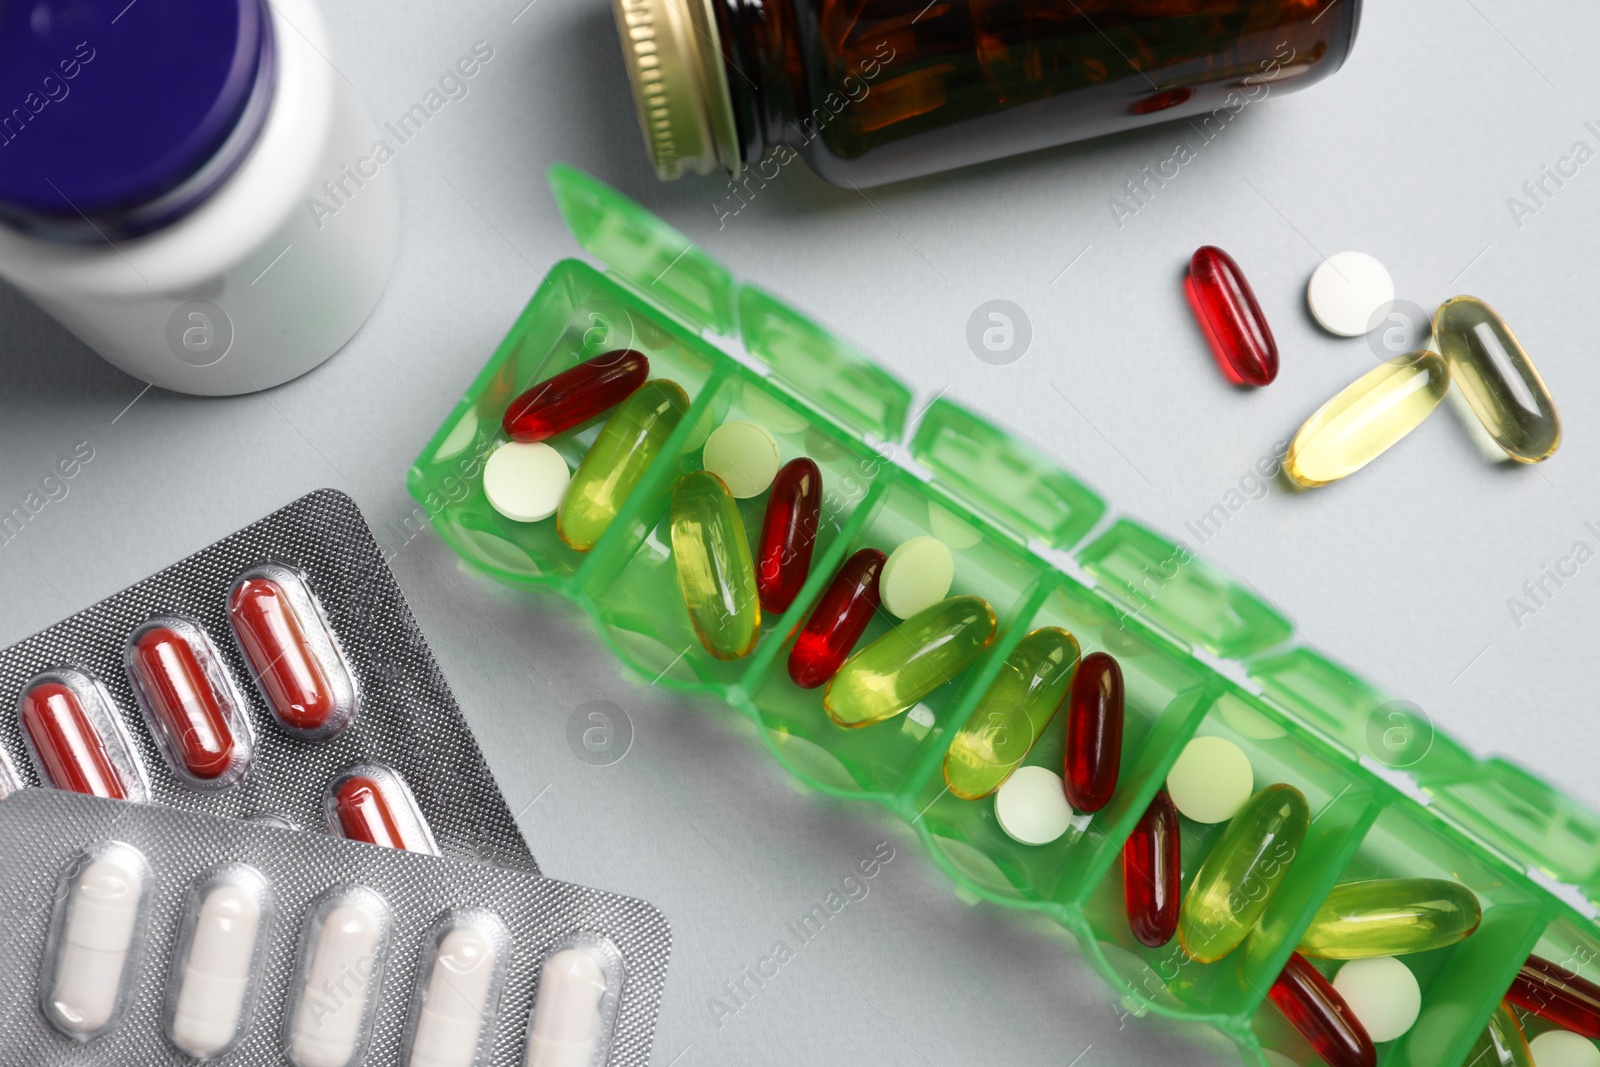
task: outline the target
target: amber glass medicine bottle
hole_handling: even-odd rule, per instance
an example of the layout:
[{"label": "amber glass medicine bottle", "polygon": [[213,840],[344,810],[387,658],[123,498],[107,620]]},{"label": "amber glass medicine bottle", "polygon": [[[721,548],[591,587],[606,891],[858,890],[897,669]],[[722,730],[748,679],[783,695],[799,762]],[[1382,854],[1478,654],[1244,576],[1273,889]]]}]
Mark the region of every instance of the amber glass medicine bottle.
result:
[{"label": "amber glass medicine bottle", "polygon": [[1355,37],[1362,0],[613,0],[646,143],[661,178],[761,166],[766,178],[797,155],[836,186],[871,186],[1176,118],[1193,118],[1208,140],[1248,106],[1320,80],[1343,64]]}]

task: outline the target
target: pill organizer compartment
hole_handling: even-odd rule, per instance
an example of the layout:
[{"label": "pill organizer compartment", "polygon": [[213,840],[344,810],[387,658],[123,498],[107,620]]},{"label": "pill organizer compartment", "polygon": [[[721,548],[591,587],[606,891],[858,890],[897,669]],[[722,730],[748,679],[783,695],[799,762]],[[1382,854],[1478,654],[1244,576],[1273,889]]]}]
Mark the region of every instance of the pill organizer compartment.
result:
[{"label": "pill organizer compartment", "polygon": [[[1559,908],[1540,936],[1531,953],[1554,965],[1559,978],[1569,975],[1600,986],[1600,930],[1591,916],[1581,915],[1569,908]],[[1515,1009],[1530,1039],[1544,1030],[1561,1028],[1520,1006]]]},{"label": "pill organizer compartment", "polygon": [[[1379,1067],[1459,1067],[1543,931],[1554,902],[1532,890],[1516,868],[1485,852],[1430,810],[1412,803],[1403,795],[1390,790],[1379,792],[1380,811],[1333,884],[1388,878],[1435,878],[1457,882],[1475,892],[1483,912],[1479,928],[1464,940],[1444,948],[1398,957],[1416,976],[1422,993],[1421,1012],[1412,1030],[1395,1040],[1377,1045]],[[1262,1008],[1260,1034],[1272,1033],[1276,1011],[1269,1003]],[[1332,979],[1342,963],[1314,958],[1312,964]],[[1293,1058],[1294,1041],[1281,1051]],[[1314,1057],[1293,1062],[1319,1063]]]},{"label": "pill organizer compartment", "polygon": [[[1368,825],[1377,814],[1377,804],[1365,784],[1348,770],[1331,747],[1232,683],[1214,680],[1208,684],[1198,723],[1191,717],[1192,734],[1174,737],[1153,767],[1160,774],[1140,795],[1164,786],[1166,775],[1192,737],[1218,737],[1237,745],[1251,761],[1254,792],[1280,782],[1294,786],[1305,796],[1310,814],[1309,828],[1255,928],[1236,949],[1214,963],[1201,963],[1185,955],[1177,937],[1161,948],[1146,947],[1131,934],[1126,911],[1121,845],[1144,809],[1134,812],[1126,830],[1117,826],[1115,854],[1095,865],[1105,873],[1089,888],[1082,910],[1090,934],[1082,939],[1091,961],[1124,990],[1124,1003],[1210,1020],[1228,1031],[1245,1028]],[[1182,893],[1186,892],[1229,823],[1201,824],[1179,813]]]},{"label": "pill organizer compartment", "polygon": [[[916,813],[911,800],[922,792],[923,783],[939,778],[944,749],[1019,639],[1043,594],[1044,564],[983,519],[947,497],[931,503],[925,484],[911,474],[897,469],[883,473],[863,504],[853,535],[840,541],[803,593],[807,608],[795,622],[803,622],[815,598],[845,559],[862,549],[875,548],[887,555],[907,539],[929,535],[934,527],[930,506],[971,532],[975,542],[951,549],[956,566],[949,596],[973,595],[987,601],[996,619],[996,635],[978,660],[922,699],[915,707],[886,721],[850,730],[833,723],[823,708],[826,686],[805,690],[793,683],[785,666],[793,642],[789,639],[765,670],[765,683],[755,692],[754,703],[768,744],[783,762],[823,774],[824,788],[841,793],[865,792],[910,818]],[[859,651],[897,626],[901,622],[881,606],[854,647]]]},{"label": "pill organizer compartment", "polygon": [[[940,768],[923,783],[916,799],[917,827],[938,863],[992,894],[1048,908],[1074,909],[1110,867],[1124,839],[1143,814],[1176,754],[1215,696],[1206,691],[1206,677],[1172,642],[1065,576],[1055,578],[1025,631],[1056,626],[1074,635],[1084,656],[1100,650],[1116,657],[1124,680],[1125,705],[1122,756],[1117,787],[1109,804],[1091,816],[1079,813],[1067,835],[1045,846],[1020,845],[1002,830],[995,816],[994,796],[968,801],[949,792]],[[1060,776],[1065,759],[1066,713],[1065,700],[1021,766],[1041,766]],[[940,767],[949,737],[940,752]]]},{"label": "pill organizer compartment", "polygon": [[[810,569],[813,578],[846,531],[860,525],[854,518],[891,464],[863,441],[812,415],[778,384],[744,366],[726,362],[673,459],[659,461],[669,472],[629,502],[635,528],[609,538],[584,584],[601,633],[623,661],[649,680],[676,683],[684,689],[729,687],[740,684],[767,643],[780,641],[804,619],[802,596],[782,616],[761,610],[761,636],[752,655],[731,662],[715,658],[701,645],[684,607],[671,548],[671,500],[673,484],[682,473],[704,469],[703,453],[708,433],[728,421],[753,421],[769,430],[778,444],[781,465],[805,456],[816,463],[821,473],[822,503]],[[735,501],[755,559],[759,541],[771,491]]]},{"label": "pill organizer compartment", "polygon": [[[737,282],[687,238],[624,197],[571,168],[555,167],[549,179],[558,204],[582,246],[610,266],[603,274],[575,261],[557,263],[511,333],[411,469],[409,488],[447,542],[472,567],[514,585],[555,590],[586,609],[620,659],[648,682],[715,695],[759,726],[770,751],[800,786],[879,802],[913,825],[963,898],[1038,910],[1072,932],[1131,1012],[1208,1021],[1252,1064],[1315,1063],[1314,1056],[1265,998],[1272,981],[1333,883],[1357,878],[1431,876],[1464,881],[1485,904],[1484,925],[1460,945],[1415,957],[1425,1005],[1414,1035],[1380,1047],[1380,1064],[1457,1064],[1554,915],[1583,925],[1563,900],[1600,900],[1600,819],[1509,764],[1479,761],[1414,707],[1393,700],[1308,647],[1253,586],[1224,576],[1179,543],[1126,518],[1107,519],[1105,503],[1037,450],[942,397],[926,407],[907,437],[911,393],[849,345],[768,294]],[[1197,732],[1230,738],[1252,758],[1257,788],[1281,780],[1303,790],[1312,808],[1309,835],[1256,932],[1217,964],[1181,963],[1132,939],[1122,902],[1121,847],[1186,741]],[[663,523],[674,478],[701,465],[693,444],[726,418],[749,418],[775,431],[785,460],[805,453],[822,466],[825,500],[844,485],[849,464],[867,456],[887,459],[826,515],[806,584],[782,619],[765,619],[757,647],[736,663],[714,662],[691,637]],[[1043,624],[1072,631],[1085,654],[1100,648],[1118,658],[1128,691],[1121,782],[1110,804],[1049,847],[1017,846],[994,825],[992,799],[968,802],[943,794],[943,754],[1018,641]],[[653,377],[672,377],[688,391],[695,409],[601,540],[586,557],[561,546],[553,524],[509,524],[486,506],[480,467],[509,402],[535,380],[626,342],[650,355]],[[795,688],[784,669],[794,631],[850,552],[871,546],[887,553],[907,537],[930,532],[956,554],[955,592],[982,596],[996,609],[997,638],[973,665],[910,712],[874,726],[844,731],[826,718],[821,691]],[[1182,821],[1185,886],[1220,831]],[[1026,762],[1060,771],[1061,713]],[[598,421],[555,443],[574,466],[597,430]],[[765,495],[739,505],[748,537],[758,537]],[[857,650],[888,627],[880,613]]]}]

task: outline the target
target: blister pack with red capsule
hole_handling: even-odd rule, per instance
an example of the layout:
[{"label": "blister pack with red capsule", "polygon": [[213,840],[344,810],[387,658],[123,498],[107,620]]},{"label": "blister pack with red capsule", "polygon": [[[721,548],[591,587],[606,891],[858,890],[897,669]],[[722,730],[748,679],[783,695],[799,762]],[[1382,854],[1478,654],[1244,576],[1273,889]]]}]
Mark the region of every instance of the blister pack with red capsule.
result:
[{"label": "blister pack with red capsule", "polygon": [[346,495],[322,489],[86,610],[0,652],[0,794],[39,785],[120,800],[145,801],[217,815],[273,821],[393,848],[480,859],[537,872],[536,863],[360,512]]}]

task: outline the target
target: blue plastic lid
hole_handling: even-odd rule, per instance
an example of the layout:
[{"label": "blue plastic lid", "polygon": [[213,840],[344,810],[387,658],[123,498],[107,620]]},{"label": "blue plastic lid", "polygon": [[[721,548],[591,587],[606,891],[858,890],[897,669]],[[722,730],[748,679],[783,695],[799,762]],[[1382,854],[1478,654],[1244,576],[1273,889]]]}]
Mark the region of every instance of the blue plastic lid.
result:
[{"label": "blue plastic lid", "polygon": [[185,212],[221,183],[252,145],[270,104],[274,66],[270,18],[262,0],[0,0],[0,217],[21,228],[68,240],[148,231]]}]

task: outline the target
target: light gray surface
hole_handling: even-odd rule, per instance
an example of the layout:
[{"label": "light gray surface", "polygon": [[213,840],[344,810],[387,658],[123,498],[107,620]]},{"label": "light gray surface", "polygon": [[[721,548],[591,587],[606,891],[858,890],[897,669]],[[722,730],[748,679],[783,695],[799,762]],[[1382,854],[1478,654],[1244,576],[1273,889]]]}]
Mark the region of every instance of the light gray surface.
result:
[{"label": "light gray surface", "polygon": [[[1237,512],[1202,553],[1255,583],[1318,647],[1422,708],[1480,753],[1506,753],[1598,807],[1593,728],[1600,563],[1588,563],[1518,629],[1506,601],[1581,541],[1600,549],[1597,448],[1600,366],[1594,352],[1600,162],[1589,163],[1518,229],[1505,201],[1582,139],[1600,149],[1600,77],[1585,46],[1600,33],[1600,9],[1552,0],[1425,0],[1371,3],[1352,62],[1330,82],[1250,109],[1119,231],[1107,203],[1122,183],[1196,135],[1180,124],[861,194],[826,187],[796,163],[719,232],[720,178],[659,185],[647,167],[603,0],[392,5],[365,0],[328,6],[341,66],[381,121],[399,115],[480,38],[496,51],[466,98],[449,103],[395,159],[404,193],[401,257],[377,313],[347,349],[312,375],[266,394],[215,402],[139,390],[9,289],[0,288],[0,511],[22,501],[56,459],[87,440],[95,457],[0,554],[0,641],[19,639],[322,484],[350,491],[369,516],[514,808],[548,873],[651,899],[672,919],[676,942],[655,1059],[659,1064],[1069,1064],[1204,1064],[1233,1062],[1203,1032],[1126,1019],[1065,938],[1031,918],[959,902],[904,829],[873,811],[796,793],[731,715],[628,683],[582,621],[553,599],[529,604],[462,571],[431,533],[406,541],[404,471],[553,262],[576,251],[542,186],[545,167],[566,159],[660,211],[734,270],[813,312],[878,356],[926,399],[941,390],[1023,432],[1127,512],[1179,535],[1328,396],[1375,363],[1367,343],[1323,336],[1304,313],[1301,287],[1323,254],[1361,248],[1391,267],[1401,296],[1429,309],[1459,290],[1482,295],[1511,319],[1560,402],[1568,436],[1560,455],[1535,470],[1488,465],[1448,409],[1368,470],[1334,488],[1294,497],[1277,489]],[[1227,247],[1245,267],[1278,334],[1285,370],[1270,389],[1245,395],[1224,385],[1202,344],[1178,285],[1189,252],[1204,242]],[[720,1022],[709,1002],[885,840],[896,858],[743,1009]],[[637,734],[623,761],[600,769],[574,759],[564,738],[572,711],[593,698],[625,707]],[[979,362],[964,341],[969,313],[993,297],[1023,306],[1034,328],[1031,352],[1008,368]]]}]

